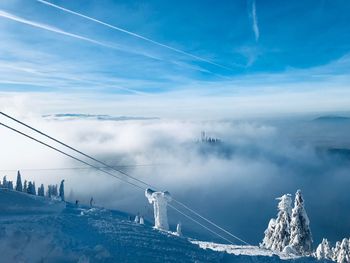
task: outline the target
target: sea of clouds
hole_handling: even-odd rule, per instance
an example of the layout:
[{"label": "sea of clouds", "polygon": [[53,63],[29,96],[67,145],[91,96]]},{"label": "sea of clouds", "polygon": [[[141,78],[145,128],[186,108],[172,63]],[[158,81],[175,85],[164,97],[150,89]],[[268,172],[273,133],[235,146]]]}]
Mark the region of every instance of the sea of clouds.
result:
[{"label": "sea of clouds", "polygon": [[[113,121],[75,118],[67,120],[44,118],[38,115],[23,114],[24,121],[111,165],[160,189],[167,190],[178,200],[182,201],[198,212],[251,243],[257,244],[263,238],[263,233],[270,218],[276,216],[277,197],[285,193],[294,194],[297,189],[301,189],[304,195],[314,237],[317,243],[323,236],[335,241],[347,236],[350,226],[349,171],[350,163],[347,154],[329,152],[333,148],[348,148],[350,127],[349,122],[321,122],[310,120],[248,121],[187,121],[162,119]],[[66,196],[73,201],[77,200],[87,204],[92,196],[97,205],[144,215],[148,220],[152,220],[152,210],[145,197],[143,191],[107,175],[92,169],[84,169],[44,170],[48,168],[84,168],[84,165],[74,161],[8,130],[1,128],[0,133],[1,140],[0,163],[1,176],[6,175],[14,181],[17,169],[21,169],[23,178],[34,180],[38,184],[58,183],[63,178],[66,183]],[[169,211],[171,224],[182,222],[185,233],[199,232],[203,237],[212,238],[205,231],[173,211]],[[205,131],[207,135],[222,140],[219,144],[210,144],[201,142],[201,131]],[[9,124],[47,142],[48,140],[1,117],[2,122]],[[119,174],[123,180],[131,180]]]}]

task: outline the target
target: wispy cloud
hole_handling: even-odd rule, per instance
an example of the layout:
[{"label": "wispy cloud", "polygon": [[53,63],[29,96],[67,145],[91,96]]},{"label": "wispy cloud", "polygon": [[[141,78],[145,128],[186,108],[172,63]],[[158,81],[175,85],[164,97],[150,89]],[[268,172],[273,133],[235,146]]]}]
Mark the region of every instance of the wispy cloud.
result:
[{"label": "wispy cloud", "polygon": [[251,3],[251,11],[250,16],[252,25],[252,29],[254,33],[255,37],[255,40],[258,41],[260,36],[260,34],[258,24],[258,20],[256,10],[256,4],[255,0],[253,0]]}]

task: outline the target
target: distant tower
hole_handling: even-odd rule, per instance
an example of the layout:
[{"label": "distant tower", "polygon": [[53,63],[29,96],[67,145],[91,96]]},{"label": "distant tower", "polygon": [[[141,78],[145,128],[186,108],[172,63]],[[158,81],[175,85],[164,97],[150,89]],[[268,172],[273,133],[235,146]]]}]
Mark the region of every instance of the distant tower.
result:
[{"label": "distant tower", "polygon": [[202,131],[201,134],[201,140],[203,143],[206,139],[206,136],[205,131]]}]

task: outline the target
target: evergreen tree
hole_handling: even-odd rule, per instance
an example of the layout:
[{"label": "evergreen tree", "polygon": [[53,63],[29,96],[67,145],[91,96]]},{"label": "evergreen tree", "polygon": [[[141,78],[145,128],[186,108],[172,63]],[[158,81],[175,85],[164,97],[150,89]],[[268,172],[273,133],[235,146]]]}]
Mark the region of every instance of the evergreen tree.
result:
[{"label": "evergreen tree", "polygon": [[260,246],[267,249],[271,249],[272,245],[272,237],[275,230],[276,223],[276,219],[272,218],[273,219],[270,219],[267,229],[264,232],[264,237],[262,243],[261,242]]},{"label": "evergreen tree", "polygon": [[20,171],[18,171],[17,174],[16,190],[17,191],[22,192],[23,190],[22,182],[21,177]]},{"label": "evergreen tree", "polygon": [[341,243],[339,252],[338,253],[337,258],[337,262],[340,263],[346,263],[350,262],[350,258],[349,243],[348,239],[344,238]]},{"label": "evergreen tree", "polygon": [[4,175],[3,180],[2,186],[5,188],[7,188],[8,187],[7,176],[5,176]]},{"label": "evergreen tree", "polygon": [[44,185],[42,183],[41,185],[38,189],[38,196],[40,196],[44,197],[45,193],[44,189]]},{"label": "evergreen tree", "polygon": [[9,190],[13,190],[14,189],[13,184],[13,182],[12,181],[8,181],[7,186],[7,187]]},{"label": "evergreen tree", "polygon": [[329,243],[327,239],[323,238],[322,242],[319,244],[316,250],[316,257],[318,260],[325,259],[332,260],[333,258],[333,253],[330,247]]},{"label": "evergreen tree", "polygon": [[27,191],[28,194],[35,195],[35,187],[34,189],[35,185],[30,181],[29,180]]},{"label": "evergreen tree", "polygon": [[23,192],[27,193],[28,191],[27,180],[25,180],[24,183],[23,188]]},{"label": "evergreen tree", "polygon": [[341,244],[341,242],[337,241],[335,246],[336,247],[332,248],[332,252],[333,256],[332,259],[333,261],[337,261],[337,258],[340,250]]},{"label": "evergreen tree", "polygon": [[51,198],[52,196],[52,185],[48,185],[47,193],[47,197]]},{"label": "evergreen tree", "polygon": [[64,186],[64,180],[62,180],[60,184],[59,191],[59,195],[62,201],[65,201]]},{"label": "evergreen tree", "polygon": [[311,253],[312,249],[312,236],[309,224],[310,223],[304,206],[304,202],[300,189],[296,193],[294,205],[292,212],[290,227],[291,229],[290,244],[296,252],[302,255],[307,255]]},{"label": "evergreen tree", "polygon": [[279,212],[276,220],[274,230],[271,239],[271,249],[277,251],[283,251],[284,248],[288,245],[289,245],[290,239],[290,232],[291,210],[291,206],[292,202],[290,194],[286,194],[276,200],[280,200],[278,207]]}]

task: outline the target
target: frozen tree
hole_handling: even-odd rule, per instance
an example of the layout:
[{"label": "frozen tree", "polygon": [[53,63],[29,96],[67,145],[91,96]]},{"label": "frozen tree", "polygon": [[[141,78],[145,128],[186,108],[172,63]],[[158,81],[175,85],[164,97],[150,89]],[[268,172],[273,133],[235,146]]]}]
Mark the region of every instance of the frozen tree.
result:
[{"label": "frozen tree", "polygon": [[182,236],[182,226],[180,222],[177,224],[176,232],[177,236]]},{"label": "frozen tree", "polygon": [[4,176],[3,179],[2,185],[5,189],[6,188],[8,187],[7,176]]},{"label": "frozen tree", "polygon": [[33,183],[30,181],[29,180],[27,191],[27,193],[32,195],[36,195],[35,183]]},{"label": "frozen tree", "polygon": [[8,181],[7,183],[7,187],[9,190],[13,190],[14,189],[13,184],[13,182],[12,181]]},{"label": "frozen tree", "polygon": [[141,215],[139,222],[141,225],[144,225],[144,219]]},{"label": "frozen tree", "polygon": [[291,229],[290,244],[297,253],[301,255],[306,255],[311,253],[312,247],[312,236],[309,224],[310,223],[304,206],[304,201],[300,190],[298,190],[295,197],[294,208],[292,209],[292,213],[290,227]]},{"label": "frozen tree", "polygon": [[272,238],[275,228],[276,224],[276,220],[273,218],[271,219],[270,220],[267,228],[264,232],[264,237],[262,243],[261,242],[260,246],[267,249],[271,249],[272,245]]},{"label": "frozen tree", "polygon": [[279,210],[277,218],[275,222],[274,230],[272,234],[271,241],[271,245],[270,249],[277,251],[283,251],[284,248],[289,244],[290,240],[290,230],[291,210],[292,210],[291,206],[292,202],[290,194],[286,194],[281,197],[276,199],[280,201],[278,205],[278,210]]},{"label": "frozen tree", "polygon": [[168,230],[169,228],[167,214],[167,203],[171,201],[171,197],[169,192],[157,192],[150,189],[146,189],[145,194],[146,198],[147,197],[150,204],[153,204],[154,209],[155,227],[155,228],[163,230]]},{"label": "frozen tree", "polygon": [[337,262],[340,263],[346,263],[350,262],[350,255],[349,246],[349,242],[347,238],[344,238],[341,243],[339,252],[338,253],[337,258]]},{"label": "frozen tree", "polygon": [[135,223],[139,223],[140,219],[139,221],[139,217],[140,216],[136,215],[134,221]]},{"label": "frozen tree", "polygon": [[341,242],[337,241],[335,246],[336,247],[332,248],[332,252],[333,256],[332,259],[333,261],[337,261],[337,258],[340,250],[341,244]]},{"label": "frozen tree", "polygon": [[316,250],[316,257],[318,260],[325,259],[332,260],[333,256],[333,254],[328,241],[327,239],[323,238],[322,242],[319,244]]},{"label": "frozen tree", "polygon": [[23,188],[23,192],[27,193],[28,190],[27,181],[26,179],[24,182]]},{"label": "frozen tree", "polygon": [[59,191],[59,195],[62,201],[65,201],[64,186],[64,180],[62,180],[60,184]]},{"label": "frozen tree", "polygon": [[17,191],[22,192],[23,190],[22,182],[21,177],[20,171],[18,171],[17,174],[16,190]]},{"label": "frozen tree", "polygon": [[38,189],[38,196],[42,196],[43,197],[45,195],[44,186],[42,183],[41,185]]}]

